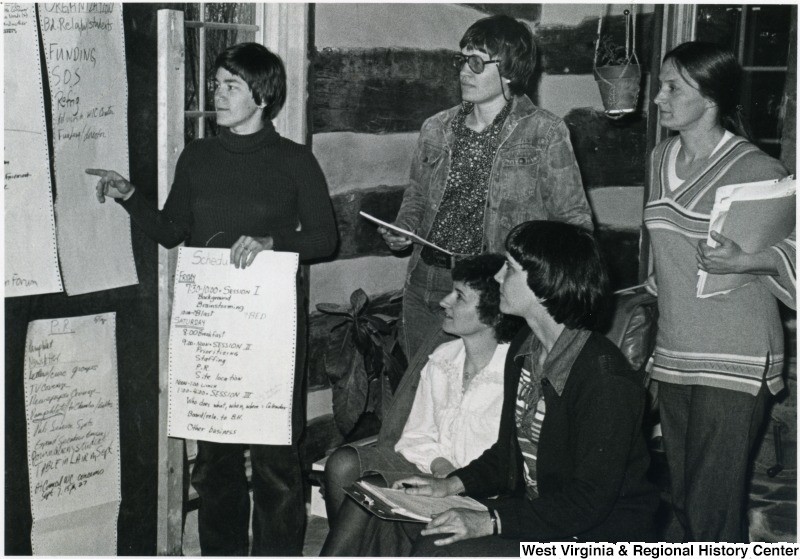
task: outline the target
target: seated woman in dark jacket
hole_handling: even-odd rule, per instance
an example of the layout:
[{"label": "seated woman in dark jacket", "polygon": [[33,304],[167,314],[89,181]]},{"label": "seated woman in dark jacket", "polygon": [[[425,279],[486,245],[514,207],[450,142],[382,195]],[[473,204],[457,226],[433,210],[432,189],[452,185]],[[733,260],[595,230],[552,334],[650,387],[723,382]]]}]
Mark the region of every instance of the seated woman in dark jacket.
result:
[{"label": "seated woman in dark jacket", "polygon": [[604,265],[591,233],[569,224],[534,220],[517,226],[506,238],[507,262],[495,277],[501,285],[501,312],[523,317],[528,324],[511,343],[505,367],[505,392],[498,441],[479,457],[444,480],[417,476],[398,481],[395,486],[412,485],[405,490],[412,494],[443,496],[463,493],[479,499],[487,499],[488,513],[451,509],[427,523],[414,545],[414,554],[464,556],[519,555],[519,541],[647,541],[652,538],[652,521],[659,500],[656,489],[646,480],[649,458],[641,426],[646,397],[642,378],[631,371],[625,359],[613,343],[594,331],[602,321],[608,282]]}]

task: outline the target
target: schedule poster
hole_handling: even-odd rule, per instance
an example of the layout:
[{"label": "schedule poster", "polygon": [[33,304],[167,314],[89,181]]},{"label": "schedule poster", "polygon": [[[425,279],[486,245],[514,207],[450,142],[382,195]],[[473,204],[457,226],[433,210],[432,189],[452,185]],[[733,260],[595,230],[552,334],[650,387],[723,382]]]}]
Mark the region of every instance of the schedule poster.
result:
[{"label": "schedule poster", "polygon": [[39,3],[38,7],[43,49],[51,97],[52,113],[58,248],[67,295],[84,294],[138,283],[133,255],[129,217],[123,208],[111,201],[101,204],[97,201],[95,191],[98,177],[85,174],[87,168],[111,169],[129,177],[127,114],[127,87],[122,5],[109,3]]},{"label": "schedule poster", "polygon": [[119,418],[115,313],[34,321],[29,323],[26,342],[24,375],[30,499],[33,522],[31,532],[32,549],[35,555],[117,555],[117,522],[121,499]]},{"label": "schedule poster", "polygon": [[292,438],[291,423],[297,327],[296,276],[300,259],[296,253],[266,251],[259,253],[249,267],[237,270],[229,260],[230,250],[180,247],[176,270],[169,347],[169,435],[173,437],[230,443],[289,445]]},{"label": "schedule poster", "polygon": [[5,297],[11,297],[42,294],[63,291],[59,269],[43,93],[39,49],[39,38],[34,4],[4,3],[4,171]]}]

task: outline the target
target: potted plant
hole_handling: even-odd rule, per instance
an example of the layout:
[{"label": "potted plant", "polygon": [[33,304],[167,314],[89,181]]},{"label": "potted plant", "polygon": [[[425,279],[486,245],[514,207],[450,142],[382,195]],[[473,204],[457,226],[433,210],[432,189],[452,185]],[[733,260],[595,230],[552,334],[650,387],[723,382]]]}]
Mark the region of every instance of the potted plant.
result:
[{"label": "potted plant", "polygon": [[393,394],[405,370],[406,361],[397,339],[397,322],[400,310],[399,295],[391,294],[371,300],[361,288],[352,293],[349,306],[326,303],[317,304],[317,310],[325,314],[341,317],[331,328],[324,359],[326,372],[332,385],[334,420],[340,432],[350,441],[376,433],[380,424],[384,401]]},{"label": "potted plant", "polygon": [[625,9],[625,45],[616,44],[609,35],[602,35],[602,26],[603,18],[599,17],[596,43],[595,44],[594,71],[595,78],[598,84],[606,115],[611,118],[620,118],[635,111],[637,107],[641,81],[641,70],[635,50],[635,14]]}]

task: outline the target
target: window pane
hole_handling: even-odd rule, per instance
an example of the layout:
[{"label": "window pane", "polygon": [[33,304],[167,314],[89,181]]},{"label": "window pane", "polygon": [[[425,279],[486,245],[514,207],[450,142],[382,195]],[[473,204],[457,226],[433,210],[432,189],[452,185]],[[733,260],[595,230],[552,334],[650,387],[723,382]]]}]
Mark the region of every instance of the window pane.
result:
[{"label": "window pane", "polygon": [[[200,117],[186,117],[184,120],[184,141],[186,145],[191,141],[199,138],[199,123]],[[205,126],[204,137],[210,137],[218,135],[218,128],[216,125],[215,119],[211,117],[203,117],[205,121]]]},{"label": "window pane", "polygon": [[204,110],[213,110],[213,93],[208,87],[209,80],[214,77],[213,72],[214,63],[218,54],[228,47],[241,42],[252,42],[255,38],[255,33],[246,31],[236,30],[228,30],[206,29],[206,83],[207,88],[206,95],[206,105]]},{"label": "window pane", "polygon": [[696,39],[715,43],[736,53],[737,52],[740,18],[742,6],[738,5],[697,5]]},{"label": "window pane", "polygon": [[747,17],[746,24],[747,36],[743,64],[747,66],[785,66],[787,61],[789,38],[789,23],[791,16],[791,5],[776,5],[774,6],[747,6]]},{"label": "window pane", "polygon": [[199,43],[199,37],[198,30],[194,28],[185,28],[185,104],[186,110],[200,110],[198,106],[199,59],[198,55]]},{"label": "window pane", "polygon": [[784,72],[745,72],[743,83],[742,99],[749,99],[749,103],[745,104],[746,112],[754,138],[759,139],[775,139],[780,138],[780,109],[786,76]]},{"label": "window pane", "polygon": [[[187,27],[185,36],[186,110],[213,110],[213,93],[209,87],[209,79],[213,78],[212,71],[216,56],[227,47],[240,42],[251,42],[255,40],[255,31],[205,29],[205,72],[204,83],[200,85],[199,58],[199,46],[200,29]],[[205,21],[219,23],[231,23],[253,25],[255,21],[255,4],[214,3],[203,5],[205,9]],[[186,21],[200,21],[200,4],[184,4],[184,17]],[[199,107],[199,87],[205,88],[205,107]]]},{"label": "window pane", "polygon": [[206,21],[225,23],[255,24],[255,4],[251,3],[242,4],[232,3],[208,3],[203,5],[205,6],[205,11]]},{"label": "window pane", "polygon": [[[200,117],[186,117],[184,120],[184,141],[186,145],[191,141],[199,138],[199,123]],[[204,137],[209,137],[216,136],[219,130],[213,117],[203,117],[205,121]]]}]

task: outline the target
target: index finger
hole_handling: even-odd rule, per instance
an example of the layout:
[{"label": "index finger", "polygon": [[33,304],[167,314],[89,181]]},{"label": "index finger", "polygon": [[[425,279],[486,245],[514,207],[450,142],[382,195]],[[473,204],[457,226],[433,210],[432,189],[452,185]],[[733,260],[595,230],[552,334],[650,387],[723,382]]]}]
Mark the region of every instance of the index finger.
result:
[{"label": "index finger", "polygon": [[88,174],[103,177],[108,173],[108,171],[103,169],[90,168],[86,168],[84,173]]}]

